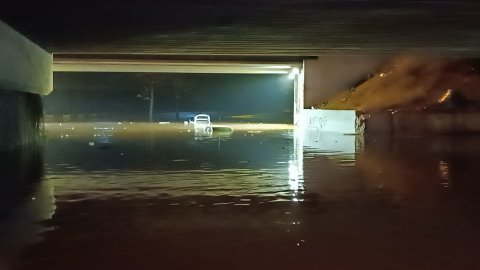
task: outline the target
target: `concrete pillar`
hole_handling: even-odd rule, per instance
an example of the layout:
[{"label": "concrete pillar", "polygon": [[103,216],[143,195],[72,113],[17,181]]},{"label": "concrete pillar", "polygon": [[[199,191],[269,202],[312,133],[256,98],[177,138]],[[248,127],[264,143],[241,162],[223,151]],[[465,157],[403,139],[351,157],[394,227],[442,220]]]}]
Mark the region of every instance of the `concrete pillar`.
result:
[{"label": "concrete pillar", "polygon": [[0,151],[8,150],[23,145],[33,143],[37,140],[42,121],[41,121],[43,113],[41,99],[41,95],[45,95],[49,93],[53,90],[53,62],[52,55],[41,48],[20,34],[4,23],[0,21],[0,138]]},{"label": "concrete pillar", "polygon": [[305,73],[304,72],[304,68],[300,68],[298,74],[294,76],[294,125],[299,126],[303,125],[302,124],[302,118],[303,120],[302,114],[304,106],[304,77]]}]

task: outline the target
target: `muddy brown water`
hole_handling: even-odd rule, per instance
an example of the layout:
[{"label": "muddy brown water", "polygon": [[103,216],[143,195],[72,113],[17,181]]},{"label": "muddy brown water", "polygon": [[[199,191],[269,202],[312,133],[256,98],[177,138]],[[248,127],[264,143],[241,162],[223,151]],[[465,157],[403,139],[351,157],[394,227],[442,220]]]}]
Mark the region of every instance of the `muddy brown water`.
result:
[{"label": "muddy brown water", "polygon": [[0,269],[349,269],[478,269],[480,262],[480,136],[454,136],[387,138],[371,138],[319,133],[315,130],[299,131],[288,126],[260,125],[238,125],[233,133],[217,134],[196,133],[188,126],[165,124],[96,123],[92,124],[47,124],[47,137],[44,149],[7,156],[10,163],[2,165],[4,188],[0,220]]}]

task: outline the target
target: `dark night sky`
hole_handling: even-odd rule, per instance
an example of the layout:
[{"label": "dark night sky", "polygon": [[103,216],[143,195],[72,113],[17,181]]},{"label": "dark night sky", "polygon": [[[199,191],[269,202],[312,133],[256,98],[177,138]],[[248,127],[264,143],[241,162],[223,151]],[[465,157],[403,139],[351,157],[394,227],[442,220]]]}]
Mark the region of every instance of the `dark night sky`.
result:
[{"label": "dark night sky", "polygon": [[173,120],[161,113],[192,112],[221,112],[223,116],[230,116],[252,114],[267,114],[274,117],[276,122],[287,122],[291,121],[293,101],[293,82],[287,79],[285,75],[206,74],[141,73],[54,73],[54,92],[45,98],[45,113],[58,115],[65,114],[106,114],[107,120],[115,121],[130,120],[142,121],[148,119],[149,97],[148,85],[153,82],[155,90],[155,120]]}]

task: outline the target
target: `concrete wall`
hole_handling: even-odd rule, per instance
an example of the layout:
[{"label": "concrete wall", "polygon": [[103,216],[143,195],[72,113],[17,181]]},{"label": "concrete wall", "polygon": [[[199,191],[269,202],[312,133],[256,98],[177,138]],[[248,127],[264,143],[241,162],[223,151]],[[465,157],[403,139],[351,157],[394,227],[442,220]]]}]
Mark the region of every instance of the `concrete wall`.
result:
[{"label": "concrete wall", "polygon": [[39,138],[42,121],[43,112],[41,95],[50,93],[53,89],[53,74],[52,70],[53,62],[52,55],[41,48],[14,30],[4,23],[0,21],[0,151],[8,151],[18,147],[35,144]]},{"label": "concrete wall", "polygon": [[308,109],[304,109],[302,113],[302,126],[309,128],[313,128],[317,129],[322,132],[332,132],[344,134],[352,134],[356,133],[356,112],[352,110],[330,110]]},{"label": "concrete wall", "polygon": [[417,134],[442,134],[465,133],[480,133],[480,112],[398,112],[394,113],[386,112],[380,112],[378,113],[370,113],[363,116],[365,119],[365,134],[379,134],[383,135],[390,134],[402,135]]},{"label": "concrete wall", "polygon": [[0,151],[8,151],[20,146],[36,144],[40,137],[41,127],[43,123],[42,116],[43,116],[42,101],[41,95],[35,94],[13,91],[4,91],[0,90]]},{"label": "concrete wall", "polygon": [[347,90],[361,81],[366,79],[369,73],[376,71],[385,59],[385,57],[375,56],[321,56],[316,60],[305,60],[304,64],[305,74],[305,108],[309,108],[320,104],[326,101],[341,91]]},{"label": "concrete wall", "polygon": [[381,135],[407,135],[469,133],[480,133],[480,112],[399,112],[393,113],[389,112],[363,113],[350,110],[333,110],[305,109],[302,113],[302,119],[301,126],[313,132],[327,132],[341,134],[361,134],[372,135],[376,134]]},{"label": "concrete wall", "polygon": [[0,89],[5,90],[26,92],[46,95],[53,90],[53,60],[52,55],[41,48],[26,38],[4,23],[0,21]]}]

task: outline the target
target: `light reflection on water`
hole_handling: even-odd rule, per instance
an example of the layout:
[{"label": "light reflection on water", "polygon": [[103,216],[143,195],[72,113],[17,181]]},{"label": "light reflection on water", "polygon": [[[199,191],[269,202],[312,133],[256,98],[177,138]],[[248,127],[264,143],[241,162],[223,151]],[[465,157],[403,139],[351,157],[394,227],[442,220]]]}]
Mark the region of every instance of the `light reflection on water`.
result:
[{"label": "light reflection on water", "polygon": [[[291,197],[301,189],[295,150],[292,144],[293,132],[290,127],[284,126],[280,129],[275,129],[276,126],[262,125],[263,130],[238,130],[233,133],[197,134],[187,126],[177,125],[160,126],[152,125],[135,127],[133,135],[121,129],[117,132],[114,128],[114,124],[104,123],[94,128],[93,139],[87,129],[80,133],[81,128],[74,129],[63,124],[63,130],[50,129],[46,155],[47,179],[55,185],[57,198],[66,198],[80,194],[86,199],[115,196],[127,198],[131,196],[172,197],[197,195],[214,196],[247,196]],[[66,130],[78,130],[67,139],[63,134],[58,140],[58,131],[62,133]],[[145,132],[146,136],[138,137],[139,128]],[[292,182],[296,183],[293,191]]]},{"label": "light reflection on water", "polygon": [[[475,136],[419,138],[361,138],[349,135],[322,134],[315,130],[301,130],[283,126],[237,126],[234,133],[204,135],[189,131],[188,126],[126,123],[96,123],[97,127],[114,129],[94,129],[88,124],[50,126],[44,155],[45,177],[33,193],[33,197],[42,198],[41,202],[28,200],[15,210],[21,218],[7,218],[4,224],[32,224],[42,220],[42,230],[12,229],[13,240],[38,236],[36,245],[27,240],[13,251],[17,259],[9,259],[20,269],[148,269],[274,269],[308,268],[340,269],[474,269],[480,252],[476,248],[480,243],[480,184],[477,179],[477,164],[480,159],[480,139]],[[40,204],[44,214],[31,219],[22,209]]]}]

